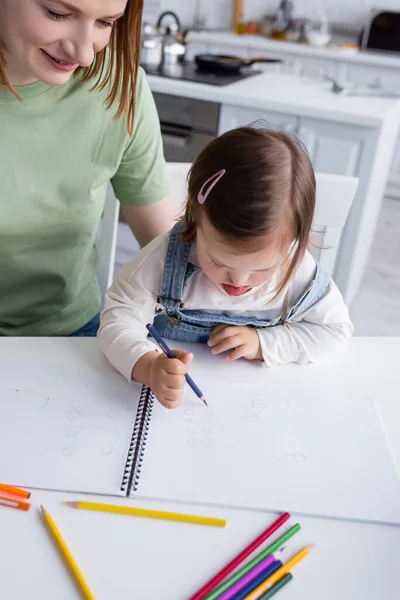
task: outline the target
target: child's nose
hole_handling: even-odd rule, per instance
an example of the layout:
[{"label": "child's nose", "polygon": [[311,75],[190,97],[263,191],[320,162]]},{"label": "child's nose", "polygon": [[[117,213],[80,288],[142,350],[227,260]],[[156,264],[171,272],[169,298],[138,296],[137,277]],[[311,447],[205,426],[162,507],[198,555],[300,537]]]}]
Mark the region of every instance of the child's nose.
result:
[{"label": "child's nose", "polygon": [[247,278],[248,280],[247,274],[243,273],[239,273],[233,272],[229,274],[229,278],[232,284],[233,285],[237,287],[244,286],[247,282]]}]

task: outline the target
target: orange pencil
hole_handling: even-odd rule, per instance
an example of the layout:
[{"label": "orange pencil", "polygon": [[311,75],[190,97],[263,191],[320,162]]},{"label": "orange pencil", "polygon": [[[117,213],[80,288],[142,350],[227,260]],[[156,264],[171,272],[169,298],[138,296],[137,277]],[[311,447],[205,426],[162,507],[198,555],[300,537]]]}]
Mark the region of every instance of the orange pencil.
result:
[{"label": "orange pencil", "polygon": [[244,600],[257,600],[262,597],[265,592],[266,592],[285,575],[290,572],[291,568],[293,567],[303,559],[307,556],[310,551],[314,546],[314,543],[301,550],[285,563],[282,567],[277,570],[267,579],[245,597]]},{"label": "orange pencil", "polygon": [[31,493],[25,490],[9,485],[0,483],[0,493],[4,492],[11,495],[27,499],[30,498]]},{"label": "orange pencil", "polygon": [[0,505],[2,505],[18,509],[27,511],[31,508],[31,504],[27,500],[10,495],[0,493]]}]

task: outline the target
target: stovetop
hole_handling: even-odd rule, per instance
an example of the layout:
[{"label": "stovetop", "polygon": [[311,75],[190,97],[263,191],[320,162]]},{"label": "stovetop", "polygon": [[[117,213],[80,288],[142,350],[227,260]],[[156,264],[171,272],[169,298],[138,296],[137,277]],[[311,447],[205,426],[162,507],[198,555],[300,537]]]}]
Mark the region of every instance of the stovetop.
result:
[{"label": "stovetop", "polygon": [[222,86],[234,83],[261,73],[261,71],[254,70],[248,67],[243,67],[239,73],[212,73],[198,70],[195,63],[185,62],[187,63],[168,66],[141,65],[147,74],[162,77],[212,85],[217,86]]}]

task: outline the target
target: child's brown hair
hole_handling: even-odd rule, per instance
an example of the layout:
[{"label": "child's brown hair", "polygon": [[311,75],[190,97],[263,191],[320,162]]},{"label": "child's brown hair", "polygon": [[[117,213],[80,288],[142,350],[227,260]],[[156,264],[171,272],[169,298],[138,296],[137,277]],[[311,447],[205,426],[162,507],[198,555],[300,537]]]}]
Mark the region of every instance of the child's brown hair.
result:
[{"label": "child's brown hair", "polygon": [[[316,184],[314,171],[308,153],[296,136],[281,131],[251,126],[231,130],[210,142],[193,163],[188,178],[188,198],[183,221],[185,225],[183,238],[193,242],[203,213],[215,229],[236,245],[242,245],[244,249],[260,245],[261,238],[284,239],[288,246],[295,241],[284,277],[276,293],[282,290],[303,258],[308,247],[315,205]],[[198,202],[198,195],[205,182],[222,169],[226,172],[211,190],[203,204]]]}]

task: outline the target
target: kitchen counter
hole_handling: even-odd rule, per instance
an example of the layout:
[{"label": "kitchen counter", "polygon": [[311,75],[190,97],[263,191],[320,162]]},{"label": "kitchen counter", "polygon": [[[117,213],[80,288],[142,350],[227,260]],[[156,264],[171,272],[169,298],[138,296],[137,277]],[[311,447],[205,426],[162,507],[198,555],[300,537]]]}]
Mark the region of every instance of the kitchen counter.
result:
[{"label": "kitchen counter", "polygon": [[260,35],[238,35],[230,32],[216,31],[192,32],[189,33],[190,43],[197,44],[204,44],[234,46],[241,48],[250,48],[257,49],[261,52],[279,52],[312,58],[332,59],[338,61],[344,61],[367,65],[385,67],[396,67],[400,69],[400,55],[381,52],[359,51],[356,49],[348,49],[337,46],[330,46],[321,48],[309,45],[273,40]]},{"label": "kitchen counter", "polygon": [[[217,134],[231,129],[261,120],[272,126],[294,133],[299,136],[307,148],[316,171],[321,172],[355,176],[359,178],[359,186],[342,236],[334,270],[334,278],[347,303],[351,304],[356,294],[365,269],[397,140],[400,120],[400,99],[339,96],[331,92],[331,82],[273,72],[264,72],[236,83],[221,87],[153,76],[147,76],[152,91],[174,96],[176,101],[171,102],[167,122],[171,124],[178,122],[181,114],[191,121],[187,131],[178,130],[173,145],[184,150],[192,138],[200,117],[194,113],[189,98],[221,104]],[[164,143],[171,137],[167,128],[163,135]],[[188,161],[183,154],[177,161]]]},{"label": "kitchen counter", "polygon": [[389,98],[348,97],[335,94],[331,91],[332,83],[266,71],[242,81],[221,87],[148,75],[148,82],[153,92],[164,93],[183,97],[200,99],[234,106],[258,109],[307,117],[376,128],[382,126],[383,122],[390,119],[396,127],[400,116],[400,99]]}]

